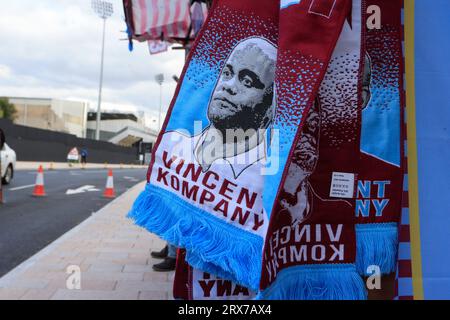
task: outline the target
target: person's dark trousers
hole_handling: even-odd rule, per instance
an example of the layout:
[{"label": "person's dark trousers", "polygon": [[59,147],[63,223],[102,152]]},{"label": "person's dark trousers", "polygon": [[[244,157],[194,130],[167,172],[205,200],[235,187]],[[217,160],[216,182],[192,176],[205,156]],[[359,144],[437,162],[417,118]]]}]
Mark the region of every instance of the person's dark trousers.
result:
[{"label": "person's dark trousers", "polygon": [[177,248],[171,244],[167,243],[166,247],[164,248],[159,252],[153,252],[152,251],[151,256],[155,258],[164,258],[164,259],[161,263],[155,264],[152,267],[154,271],[161,271],[159,272],[171,271],[175,270],[176,260],[176,252]]}]

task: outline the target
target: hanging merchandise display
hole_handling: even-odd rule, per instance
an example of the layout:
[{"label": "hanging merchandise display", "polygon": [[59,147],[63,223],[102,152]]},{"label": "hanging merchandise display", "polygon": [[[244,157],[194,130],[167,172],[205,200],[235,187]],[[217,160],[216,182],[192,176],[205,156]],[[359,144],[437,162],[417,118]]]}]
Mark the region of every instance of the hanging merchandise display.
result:
[{"label": "hanging merchandise display", "polygon": [[[426,18],[417,16],[415,9],[428,16],[437,16],[437,11],[419,0],[406,3],[402,0],[261,0],[255,1],[215,0],[206,17],[202,5],[191,6],[190,34],[196,35],[161,132],[154,147],[145,189],[136,200],[128,215],[135,223],[179,248],[174,286],[174,298],[192,300],[215,299],[251,299],[362,300],[368,297],[367,277],[382,277],[384,287],[379,296],[392,298],[395,290],[400,299],[446,296],[446,274],[430,246],[445,244],[446,218],[427,194],[446,191],[442,178],[422,165],[433,163],[438,169],[444,165],[426,150],[439,150],[446,160],[445,122],[433,117],[438,126],[430,128],[432,114],[426,111],[427,101],[436,100],[445,119],[445,90],[432,97],[425,96],[434,79],[421,66],[428,58],[422,29],[441,30],[435,25],[424,27]],[[133,39],[146,40],[151,33],[141,17],[132,17],[142,28],[133,30]],[[135,10],[153,1],[123,1]],[[424,51],[415,50],[416,39]]]},{"label": "hanging merchandise display", "polygon": [[[149,171],[146,189],[137,200],[130,215],[137,223],[172,243],[186,249],[186,261],[195,268],[213,274],[254,290],[258,289],[261,276],[262,250],[272,208],[278,204],[281,191],[278,186],[283,184],[288,174],[289,160],[296,146],[309,109],[313,105],[345,21],[352,18],[352,1],[301,2],[287,6],[271,1],[262,4],[254,2],[243,3],[229,0],[215,2],[206,23],[193,47],[163,130],[159,138]],[[293,23],[301,23],[312,28],[293,28]],[[338,200],[349,196],[338,193],[333,196]],[[358,141],[357,132],[353,133],[352,141]],[[226,136],[234,130],[233,141]],[[345,227],[354,230],[354,225],[350,223]],[[351,169],[329,172],[351,172]],[[353,272],[349,269],[348,276],[353,278]],[[240,138],[238,131],[245,133]],[[359,59],[355,56],[357,68]]]}]

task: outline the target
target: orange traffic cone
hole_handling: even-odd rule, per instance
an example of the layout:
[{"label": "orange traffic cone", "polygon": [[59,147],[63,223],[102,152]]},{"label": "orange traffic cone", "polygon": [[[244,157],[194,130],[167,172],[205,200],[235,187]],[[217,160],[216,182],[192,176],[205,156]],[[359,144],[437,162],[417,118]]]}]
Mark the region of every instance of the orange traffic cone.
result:
[{"label": "orange traffic cone", "polygon": [[44,174],[42,165],[40,165],[38,171],[36,178],[36,181],[34,190],[32,195],[36,197],[41,197],[46,196],[46,195],[44,187]]},{"label": "orange traffic cone", "polygon": [[103,196],[107,198],[115,198],[114,184],[113,181],[113,173],[111,169],[109,169],[106,185]]}]

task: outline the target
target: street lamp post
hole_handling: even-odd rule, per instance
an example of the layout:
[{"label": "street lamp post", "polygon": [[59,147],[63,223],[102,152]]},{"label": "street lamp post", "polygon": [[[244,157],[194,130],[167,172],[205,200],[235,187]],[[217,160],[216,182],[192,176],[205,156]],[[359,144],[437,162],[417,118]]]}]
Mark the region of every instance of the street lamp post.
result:
[{"label": "street lamp post", "polygon": [[164,81],[164,74],[158,74],[155,76],[155,80],[160,86],[160,100],[159,109],[158,126],[158,130],[162,129],[161,128],[161,123],[162,105],[162,85]]},{"label": "street lamp post", "polygon": [[96,0],[92,0],[91,4],[94,11],[103,21],[102,47],[101,54],[100,78],[99,83],[98,103],[97,107],[96,122],[96,140],[100,140],[100,131],[101,109],[101,99],[102,91],[103,75],[104,53],[105,37],[105,33],[106,19],[110,17],[113,13],[113,4],[106,1]]}]

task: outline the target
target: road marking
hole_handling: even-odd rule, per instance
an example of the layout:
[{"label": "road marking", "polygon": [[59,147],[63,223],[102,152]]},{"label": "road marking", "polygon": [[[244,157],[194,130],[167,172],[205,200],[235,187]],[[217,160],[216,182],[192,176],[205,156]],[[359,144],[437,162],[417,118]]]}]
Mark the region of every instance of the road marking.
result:
[{"label": "road marking", "polygon": [[98,189],[94,186],[90,185],[86,185],[81,187],[80,187],[76,189],[69,189],[66,191],[66,195],[70,195],[77,194],[81,193],[90,192],[100,191],[100,189]]},{"label": "road marking", "polygon": [[9,191],[13,191],[20,190],[33,187],[36,185],[32,184],[31,185],[27,185],[13,188],[10,188]]},{"label": "road marking", "polygon": [[140,181],[138,179],[134,177],[124,176],[123,178],[126,180],[128,180],[132,182],[135,182]]},{"label": "road marking", "polygon": [[[50,174],[57,174],[60,172],[56,171],[58,170],[48,171],[44,169],[44,173],[45,175]],[[27,174],[34,175],[36,175],[37,171],[32,171],[34,172],[27,172]]]}]

